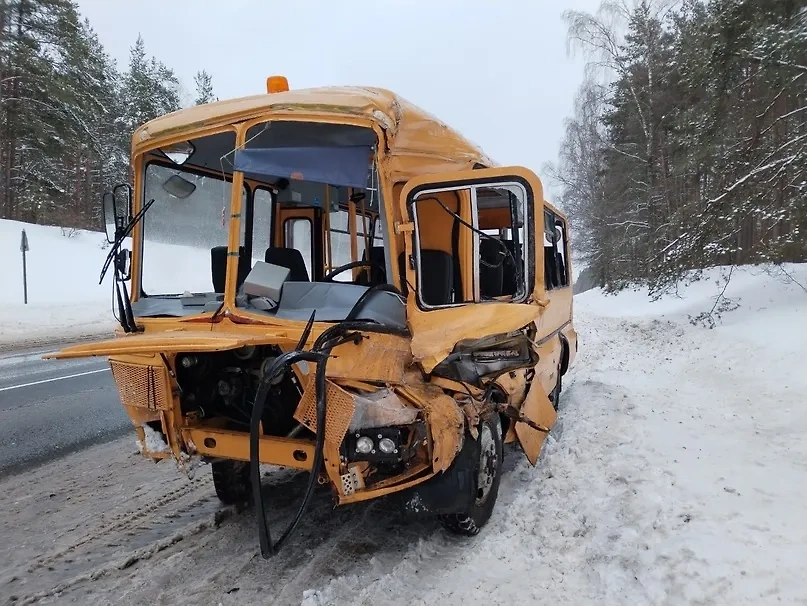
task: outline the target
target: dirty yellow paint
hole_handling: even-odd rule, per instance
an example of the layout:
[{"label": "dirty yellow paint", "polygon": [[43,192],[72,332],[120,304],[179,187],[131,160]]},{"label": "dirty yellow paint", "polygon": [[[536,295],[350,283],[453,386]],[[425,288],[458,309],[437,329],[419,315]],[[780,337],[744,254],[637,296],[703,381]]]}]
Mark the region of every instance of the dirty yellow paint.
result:
[{"label": "dirty yellow paint", "polygon": [[[538,384],[533,384],[526,397],[520,409],[521,413],[539,425],[550,428],[555,424],[557,415],[547,395]],[[546,433],[533,428],[522,422],[517,422],[515,426],[515,432],[522,447],[529,461],[533,466],[537,463],[542,446],[546,438]]]}]

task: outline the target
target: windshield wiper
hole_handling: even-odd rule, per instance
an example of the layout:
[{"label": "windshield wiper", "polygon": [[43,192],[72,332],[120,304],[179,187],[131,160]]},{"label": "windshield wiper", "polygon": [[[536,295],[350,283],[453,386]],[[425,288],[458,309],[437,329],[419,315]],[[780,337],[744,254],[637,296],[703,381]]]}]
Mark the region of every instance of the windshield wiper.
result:
[{"label": "windshield wiper", "polygon": [[114,276],[115,294],[121,314],[119,321],[125,333],[137,332],[142,329],[136,325],[127,287],[124,280],[122,264],[119,255],[123,243],[156,200],[151,198],[129,222],[124,228],[118,230],[116,238],[101,270],[99,284],[101,284],[109,268],[114,264]]}]

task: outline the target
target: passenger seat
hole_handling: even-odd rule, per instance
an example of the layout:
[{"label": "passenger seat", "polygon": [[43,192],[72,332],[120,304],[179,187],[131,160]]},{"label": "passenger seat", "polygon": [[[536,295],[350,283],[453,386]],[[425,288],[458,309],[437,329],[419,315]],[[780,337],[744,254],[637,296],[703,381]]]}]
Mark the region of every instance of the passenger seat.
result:
[{"label": "passenger seat", "polygon": [[290,272],[288,279],[290,281],[305,282],[311,282],[302,254],[299,250],[292,248],[273,247],[266,250],[264,261],[268,263],[288,268]]},{"label": "passenger seat", "polygon": [[[452,304],[453,300],[454,265],[452,256],[444,251],[431,249],[422,249],[420,253],[421,257],[421,274],[420,278],[422,293],[422,300],[428,305],[435,306]],[[405,253],[401,253],[398,259],[403,293],[406,294],[408,290],[406,282],[406,262]]]}]

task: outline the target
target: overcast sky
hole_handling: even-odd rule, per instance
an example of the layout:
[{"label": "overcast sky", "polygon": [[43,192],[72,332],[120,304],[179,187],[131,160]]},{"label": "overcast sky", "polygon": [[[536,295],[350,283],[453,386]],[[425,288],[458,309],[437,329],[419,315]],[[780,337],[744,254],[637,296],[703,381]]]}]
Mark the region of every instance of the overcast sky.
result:
[{"label": "overcast sky", "polygon": [[203,68],[211,74],[216,95],[221,99],[265,92],[265,77],[276,73],[287,76],[292,88],[328,85],[364,85],[388,88],[436,115],[471,139],[501,164],[524,165],[536,171],[550,185],[542,170],[544,163],[556,159],[565,117],[571,113],[574,94],[583,77],[583,59],[570,57],[566,50],[566,29],[560,14],[567,8],[594,12],[600,0],[136,0],[78,0],[83,15],[87,17],[121,70],[128,65],[129,49],[141,33],[148,52],[175,70],[189,96],[194,92],[193,75]]}]

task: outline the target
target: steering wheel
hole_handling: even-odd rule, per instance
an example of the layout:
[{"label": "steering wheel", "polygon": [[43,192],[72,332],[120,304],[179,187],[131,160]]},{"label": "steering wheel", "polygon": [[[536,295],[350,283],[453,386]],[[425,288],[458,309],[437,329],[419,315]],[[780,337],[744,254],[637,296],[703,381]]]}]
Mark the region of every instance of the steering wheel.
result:
[{"label": "steering wheel", "polygon": [[332,282],[334,277],[348,270],[359,267],[374,267],[385,273],[386,269],[378,264],[368,260],[361,260],[359,261],[351,262],[334,268],[323,277],[323,281]]}]

